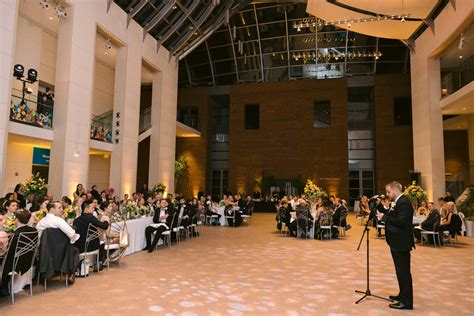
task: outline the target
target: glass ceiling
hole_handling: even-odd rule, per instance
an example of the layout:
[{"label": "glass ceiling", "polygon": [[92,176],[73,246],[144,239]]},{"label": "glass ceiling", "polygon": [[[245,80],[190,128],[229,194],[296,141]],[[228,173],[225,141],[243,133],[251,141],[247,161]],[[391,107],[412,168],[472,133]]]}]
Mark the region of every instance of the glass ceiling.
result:
[{"label": "glass ceiling", "polygon": [[251,82],[271,82],[298,79],[318,79],[369,74],[403,73],[409,71],[409,51],[401,41],[371,37],[344,30],[332,25],[298,28],[293,24],[309,17],[306,11],[306,4],[274,4],[250,4],[230,16],[228,24],[224,24],[180,62],[179,73],[179,87],[223,85]]}]

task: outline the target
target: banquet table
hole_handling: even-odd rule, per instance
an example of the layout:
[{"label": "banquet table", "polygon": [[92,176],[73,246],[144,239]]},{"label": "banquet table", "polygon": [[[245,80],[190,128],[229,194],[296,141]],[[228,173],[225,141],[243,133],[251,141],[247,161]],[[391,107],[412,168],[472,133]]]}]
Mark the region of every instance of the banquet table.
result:
[{"label": "banquet table", "polygon": [[424,216],[413,216],[413,220],[412,223],[416,225],[417,225],[424,221],[427,218]]},{"label": "banquet table", "polygon": [[[142,250],[146,245],[145,234],[145,230],[153,221],[152,217],[143,217],[145,218],[132,219],[126,221],[127,229],[130,236],[129,245],[124,254],[124,256],[129,255]],[[122,224],[122,222],[119,223]]]}]

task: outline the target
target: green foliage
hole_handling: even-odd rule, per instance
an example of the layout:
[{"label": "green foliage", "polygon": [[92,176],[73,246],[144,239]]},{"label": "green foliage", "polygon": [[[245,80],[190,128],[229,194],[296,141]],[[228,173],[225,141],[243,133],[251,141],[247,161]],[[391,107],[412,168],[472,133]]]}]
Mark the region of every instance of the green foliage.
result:
[{"label": "green foliage", "polygon": [[466,197],[461,203],[459,206],[459,210],[464,214],[466,219],[472,221],[474,221],[474,187],[472,186],[471,186],[467,188],[468,192]]},{"label": "green foliage", "polygon": [[21,184],[21,188],[25,195],[30,195],[39,196],[47,194],[48,187],[46,183],[45,179],[41,178],[39,173],[38,173],[34,175],[31,175],[29,179],[26,180],[26,182]]},{"label": "green foliage", "polygon": [[184,156],[180,156],[175,162],[175,181],[179,183],[183,182],[187,177],[188,177],[190,168],[187,160]]},{"label": "green foliage", "polygon": [[154,186],[152,190],[153,193],[163,193],[165,192],[167,188],[166,185],[165,185],[161,182],[160,182]]},{"label": "green foliage", "polygon": [[320,199],[324,199],[328,197],[327,193],[315,184],[312,179],[307,179],[306,184],[304,188],[304,193],[307,198],[312,201],[316,201]]}]

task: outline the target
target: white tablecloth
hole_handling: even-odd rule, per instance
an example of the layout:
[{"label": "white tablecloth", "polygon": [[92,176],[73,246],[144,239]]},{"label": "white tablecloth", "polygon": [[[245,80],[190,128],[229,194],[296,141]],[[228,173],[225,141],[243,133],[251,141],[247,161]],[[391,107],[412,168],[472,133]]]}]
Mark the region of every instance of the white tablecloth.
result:
[{"label": "white tablecloth", "polygon": [[425,220],[427,218],[424,216],[414,216],[413,219],[413,224],[419,224]]},{"label": "white tablecloth", "polygon": [[225,211],[225,206],[222,206],[217,208],[217,211],[221,216],[219,220],[220,224],[220,226],[226,226],[227,224],[226,217],[225,219],[225,214],[224,209]]},{"label": "white tablecloth", "polygon": [[127,227],[128,232],[130,236],[129,247],[125,250],[124,256],[140,251],[146,246],[145,234],[145,230],[153,221],[151,217],[144,217],[146,218],[141,218],[129,220],[126,221]]}]

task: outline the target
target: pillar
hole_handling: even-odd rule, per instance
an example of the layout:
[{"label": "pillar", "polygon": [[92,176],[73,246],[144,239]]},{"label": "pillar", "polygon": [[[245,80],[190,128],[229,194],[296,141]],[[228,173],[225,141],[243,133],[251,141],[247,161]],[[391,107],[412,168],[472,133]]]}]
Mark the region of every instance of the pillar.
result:
[{"label": "pillar", "polygon": [[[114,131],[119,130],[119,144],[113,143],[113,149],[111,157],[110,187],[114,188],[114,194],[121,196],[126,193],[130,194],[136,190],[137,163],[138,153],[138,140],[140,109],[141,75],[142,63],[140,50],[133,46],[123,46],[117,49],[115,76],[114,97]],[[115,126],[117,119],[120,123],[120,127]],[[120,119],[116,118],[116,113],[120,113]],[[117,136],[114,134],[113,139]]]},{"label": "pillar", "polygon": [[90,2],[82,2],[76,1],[68,10],[68,17],[59,20],[55,92],[54,122],[53,120],[54,137],[52,145],[49,175],[49,191],[57,200],[63,195],[71,196],[78,182],[88,187],[89,142],[90,138],[90,123],[93,95],[96,23],[91,14]]},{"label": "pillar", "polygon": [[427,54],[415,52],[411,56],[411,77],[413,128],[414,164],[415,171],[421,172],[422,186],[427,192],[429,199],[433,201],[440,197],[445,195],[445,170],[444,147],[442,114],[440,106],[441,89],[440,80],[440,65],[439,58],[429,58]]},{"label": "pillar", "polygon": [[152,108],[151,118],[152,132],[150,142],[149,188],[151,188],[159,182],[164,183],[167,187],[167,192],[174,193],[174,167],[175,161],[176,139],[177,87],[178,80],[177,75],[177,71],[172,67],[177,67],[177,64],[169,63],[169,69],[164,69],[154,74],[153,83]]},{"label": "pillar", "polygon": [[4,185],[6,162],[6,154],[8,142],[9,110],[11,96],[13,67],[16,37],[18,14],[19,4],[19,0],[0,0],[0,180],[0,194],[4,189]]},{"label": "pillar", "polygon": [[474,115],[469,115],[468,118],[468,134],[469,154],[469,182],[465,183],[468,184],[473,185],[474,183]]}]

